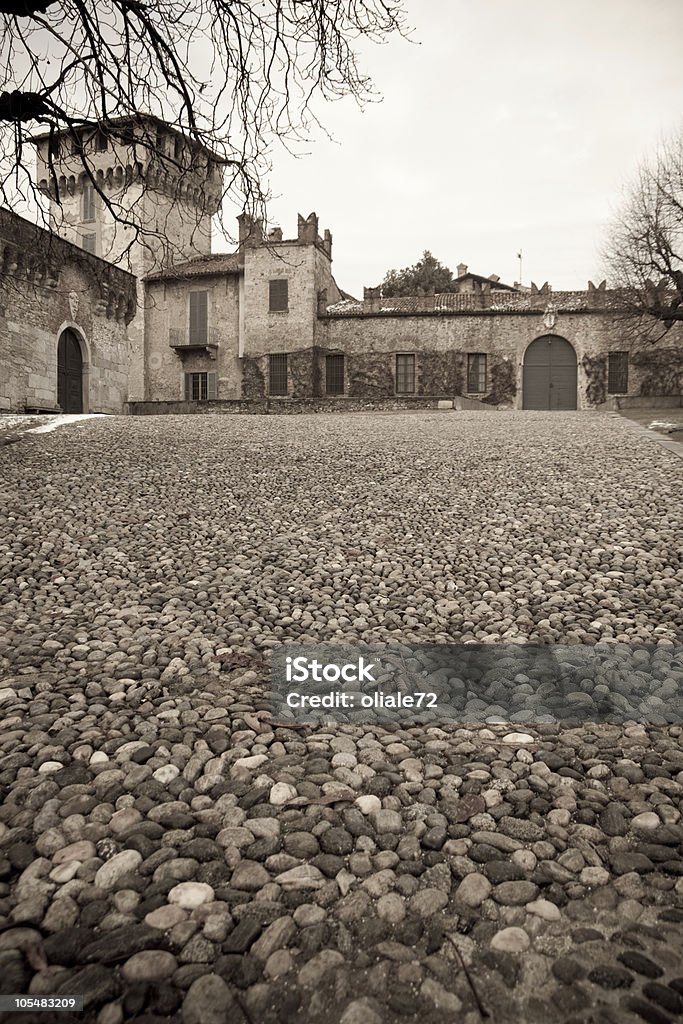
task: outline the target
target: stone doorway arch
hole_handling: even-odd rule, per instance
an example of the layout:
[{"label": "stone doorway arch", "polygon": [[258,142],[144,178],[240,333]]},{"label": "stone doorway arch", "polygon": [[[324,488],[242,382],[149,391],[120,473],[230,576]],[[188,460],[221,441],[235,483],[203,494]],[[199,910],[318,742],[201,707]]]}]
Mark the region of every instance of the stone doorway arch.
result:
[{"label": "stone doorway arch", "polygon": [[548,334],[540,337],[531,342],[525,353],[523,372],[523,410],[543,410],[564,411],[577,409],[577,359],[575,350],[569,341],[557,335]]},{"label": "stone doorway arch", "polygon": [[57,350],[57,393],[58,403],[63,413],[82,413],[86,411],[87,397],[84,401],[84,392],[86,381],[84,350],[82,342],[76,331],[69,327],[61,331],[58,341]]}]

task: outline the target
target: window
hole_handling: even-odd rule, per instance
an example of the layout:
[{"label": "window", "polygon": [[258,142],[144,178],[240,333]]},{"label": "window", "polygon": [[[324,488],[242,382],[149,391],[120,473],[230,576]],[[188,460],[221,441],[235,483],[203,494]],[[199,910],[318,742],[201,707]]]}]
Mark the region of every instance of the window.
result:
[{"label": "window", "polygon": [[467,372],[467,391],[470,393],[484,393],[487,389],[487,355],[482,353],[468,353]]},{"label": "window", "polygon": [[204,291],[190,291],[189,319],[189,345],[208,345],[208,291]]},{"label": "window", "polygon": [[82,211],[82,218],[83,222],[94,222],[96,218],[95,213],[95,190],[92,182],[85,182],[83,186]]},{"label": "window", "polygon": [[183,154],[184,144],[183,146],[183,141],[180,137],[176,136],[174,138],[174,160],[179,161]]},{"label": "window", "polygon": [[95,148],[97,152],[106,152],[108,149],[108,139],[102,130],[98,130],[96,134],[95,143]]},{"label": "window", "polygon": [[82,236],[82,248],[90,254],[96,255],[96,243],[97,237],[95,233],[89,233]]},{"label": "window", "polygon": [[339,395],[344,394],[344,354],[328,354],[326,357],[326,393],[332,395]]},{"label": "window", "polygon": [[626,393],[628,389],[628,352],[622,351],[613,351],[608,353],[608,393],[613,394]]},{"label": "window", "polygon": [[199,372],[195,373],[186,373],[184,392],[186,401],[203,401],[216,399],[217,395],[217,377],[216,373],[206,372]]},{"label": "window", "polygon": [[287,354],[271,354],[269,358],[269,394],[275,396],[286,396],[288,392]]},{"label": "window", "polygon": [[400,354],[396,356],[396,391],[400,394],[409,394],[415,392],[415,356],[412,354]]},{"label": "window", "polygon": [[288,279],[276,279],[269,282],[269,312],[288,312]]},{"label": "window", "polygon": [[59,137],[51,134],[48,143],[48,159],[58,159],[61,155],[61,145]]}]

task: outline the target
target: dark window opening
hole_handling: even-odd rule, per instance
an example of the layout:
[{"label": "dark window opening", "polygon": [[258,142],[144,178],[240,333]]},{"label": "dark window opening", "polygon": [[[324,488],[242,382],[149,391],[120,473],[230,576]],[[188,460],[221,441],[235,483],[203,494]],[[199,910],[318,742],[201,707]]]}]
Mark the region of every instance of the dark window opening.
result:
[{"label": "dark window opening", "polygon": [[608,394],[614,394],[625,393],[628,389],[628,352],[622,351],[614,351],[608,353]]},{"label": "dark window opening", "polygon": [[288,393],[288,379],[287,354],[271,354],[269,358],[269,394],[273,396],[286,396]]},{"label": "dark window opening", "polygon": [[288,311],[288,279],[274,279],[269,282],[269,312],[284,312]]},{"label": "dark window opening", "polygon": [[344,394],[344,354],[328,354],[326,357],[326,393],[332,395],[340,395]]},{"label": "dark window opening", "polygon": [[103,131],[99,130],[96,135],[96,145],[95,147],[97,152],[106,152],[108,149],[108,138]]},{"label": "dark window opening", "polygon": [[487,389],[487,355],[482,353],[468,353],[467,380],[467,391],[470,393],[484,393]]},{"label": "dark window opening", "polygon": [[400,394],[410,394],[415,392],[415,354],[401,354],[396,356],[396,391]]},{"label": "dark window opening", "polygon": [[208,345],[208,291],[194,291],[190,292],[189,323],[189,341],[190,345]]}]

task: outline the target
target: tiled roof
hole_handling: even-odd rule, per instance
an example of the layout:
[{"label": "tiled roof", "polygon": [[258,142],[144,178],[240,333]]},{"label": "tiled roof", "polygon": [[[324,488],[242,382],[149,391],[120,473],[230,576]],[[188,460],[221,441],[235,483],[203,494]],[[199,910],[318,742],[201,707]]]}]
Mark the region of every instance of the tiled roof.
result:
[{"label": "tiled roof", "polygon": [[438,293],[434,295],[401,297],[384,297],[379,300],[379,307],[358,301],[342,301],[327,307],[326,313],[333,316],[356,315],[388,315],[478,313],[537,312],[542,315],[549,308],[557,313],[591,311],[597,309],[615,309],[621,306],[617,293],[598,290],[546,292],[540,291],[510,291],[493,289],[488,292]]},{"label": "tiled roof", "polygon": [[242,270],[238,253],[216,253],[205,256],[197,257],[191,260],[176,264],[164,270],[152,273],[147,276],[147,280],[159,280],[182,279],[206,275],[237,274]]},{"label": "tiled roof", "polygon": [[516,289],[512,286],[499,281],[494,281],[492,278],[473,273],[468,271],[468,272],[454,279],[456,283],[469,280],[473,280],[482,284],[487,284],[494,290],[516,291]]}]

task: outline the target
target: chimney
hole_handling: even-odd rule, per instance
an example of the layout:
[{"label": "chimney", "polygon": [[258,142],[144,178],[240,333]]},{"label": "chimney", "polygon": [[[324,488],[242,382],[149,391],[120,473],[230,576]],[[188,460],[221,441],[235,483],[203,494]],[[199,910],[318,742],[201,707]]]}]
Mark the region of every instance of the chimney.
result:
[{"label": "chimney", "polygon": [[457,276],[462,277],[466,275],[468,270],[468,266],[463,263],[457,264]]},{"label": "chimney", "polygon": [[364,287],[363,308],[363,312],[368,313],[379,312],[381,308],[381,299],[380,295],[381,291],[381,287],[368,288],[370,287]]},{"label": "chimney", "polygon": [[494,284],[499,282],[500,281],[500,277],[499,276],[495,274],[491,274],[490,276],[489,274],[489,280],[494,283]]},{"label": "chimney", "polygon": [[332,257],[332,235],[329,229],[325,229],[324,234],[323,248],[326,253],[331,261]]}]

